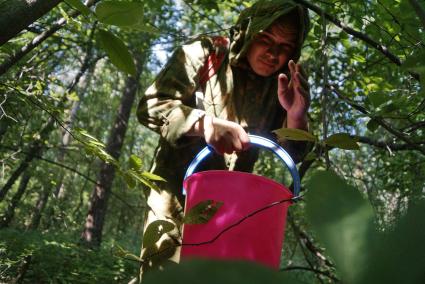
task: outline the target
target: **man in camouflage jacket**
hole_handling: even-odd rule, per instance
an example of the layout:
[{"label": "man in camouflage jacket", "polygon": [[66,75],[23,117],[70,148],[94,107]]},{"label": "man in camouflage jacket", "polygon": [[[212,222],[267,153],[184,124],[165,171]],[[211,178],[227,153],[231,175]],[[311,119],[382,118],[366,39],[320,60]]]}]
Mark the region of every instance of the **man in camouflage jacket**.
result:
[{"label": "man in camouflage jacket", "polygon": [[[145,268],[160,265],[165,258],[178,263],[179,257],[180,230],[184,199],[182,192],[183,177],[189,163],[207,143],[215,149],[217,153],[201,169],[225,169],[243,171],[251,171],[258,156],[257,149],[249,148],[249,139],[247,133],[255,134],[274,139],[270,131],[283,127],[304,129],[308,129],[306,113],[310,102],[309,89],[305,74],[300,65],[296,63],[300,56],[301,47],[309,27],[309,22],[307,10],[290,0],[265,0],[257,3],[242,12],[236,24],[231,31],[230,43],[224,37],[212,37],[202,36],[179,47],[140,101],[137,114],[140,122],[160,134],[159,146],[156,151],[152,172],[164,178],[167,182],[160,185],[161,191],[151,190],[148,199],[148,210],[145,228],[155,220],[166,220],[176,224],[175,230],[163,235],[154,247],[144,248],[142,258],[146,259]],[[297,162],[305,153],[306,144],[297,142],[279,141],[282,145]],[[212,65],[213,71],[206,70],[207,61],[219,57],[223,58],[217,66]],[[211,77],[203,83],[203,72],[210,72]]]}]

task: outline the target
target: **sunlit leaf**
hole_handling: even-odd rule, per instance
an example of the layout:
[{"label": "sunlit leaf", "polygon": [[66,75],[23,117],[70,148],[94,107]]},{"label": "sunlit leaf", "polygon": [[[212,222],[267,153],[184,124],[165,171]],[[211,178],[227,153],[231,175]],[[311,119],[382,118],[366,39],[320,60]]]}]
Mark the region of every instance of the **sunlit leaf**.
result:
[{"label": "sunlit leaf", "polygon": [[339,133],[329,136],[326,140],[325,138],[324,143],[330,146],[343,149],[350,150],[357,150],[359,149],[359,145],[357,143],[358,139],[356,138],[351,137],[349,134],[345,133]]},{"label": "sunlit leaf", "polygon": [[308,132],[300,129],[290,128],[282,128],[274,131],[274,133],[276,133],[279,138],[300,141],[317,141],[317,139],[315,136]]},{"label": "sunlit leaf", "polygon": [[171,231],[175,228],[174,224],[168,221],[164,220],[157,220],[149,224],[144,233],[143,238],[143,247],[148,247],[152,246],[160,239],[162,235]]},{"label": "sunlit leaf", "polygon": [[136,67],[133,58],[125,44],[120,39],[110,32],[105,30],[98,30],[98,38],[101,45],[103,47],[112,63],[119,69],[131,75],[135,76],[136,72]]},{"label": "sunlit leaf", "polygon": [[64,1],[75,9],[82,13],[83,15],[88,16],[93,12],[85,5],[79,0],[66,0]]},{"label": "sunlit leaf", "polygon": [[143,17],[143,3],[126,1],[102,1],[95,7],[95,12],[99,20],[104,23],[113,25],[122,26],[129,26],[134,25],[140,22]]},{"label": "sunlit leaf", "polygon": [[206,200],[197,204],[191,208],[189,210],[185,215],[182,221],[186,224],[202,224],[206,223],[215,215],[218,210],[223,204],[223,202],[211,200]]},{"label": "sunlit leaf", "polygon": [[139,171],[142,167],[143,166],[142,159],[136,155],[132,154],[129,160],[130,168],[136,171]]},{"label": "sunlit leaf", "polygon": [[146,178],[150,180],[159,181],[167,182],[166,181],[166,180],[159,176],[149,172],[143,172],[141,175]]}]

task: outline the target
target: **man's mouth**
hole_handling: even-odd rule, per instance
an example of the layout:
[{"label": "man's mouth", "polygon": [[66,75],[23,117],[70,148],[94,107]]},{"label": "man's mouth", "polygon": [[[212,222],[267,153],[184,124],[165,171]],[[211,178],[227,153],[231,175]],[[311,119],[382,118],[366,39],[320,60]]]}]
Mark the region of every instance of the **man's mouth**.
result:
[{"label": "man's mouth", "polygon": [[274,62],[270,62],[266,60],[260,59],[259,61],[264,65],[268,67],[269,68],[274,68],[276,64]]}]

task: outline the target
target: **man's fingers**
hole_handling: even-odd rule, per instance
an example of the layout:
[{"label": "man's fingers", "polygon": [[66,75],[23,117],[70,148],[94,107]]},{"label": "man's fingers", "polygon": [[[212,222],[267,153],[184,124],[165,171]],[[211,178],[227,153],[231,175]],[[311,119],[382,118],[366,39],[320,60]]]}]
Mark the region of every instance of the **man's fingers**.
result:
[{"label": "man's fingers", "polygon": [[298,64],[297,62],[296,67],[296,71],[301,73],[304,78],[308,78],[308,76],[301,64]]},{"label": "man's fingers", "polygon": [[291,78],[292,77],[295,75],[296,69],[296,65],[294,61],[292,60],[290,60],[288,64],[288,67],[291,74]]},{"label": "man's fingers", "polygon": [[305,90],[309,90],[309,84],[305,77],[303,77],[301,73],[297,72],[296,75],[297,80],[299,81],[301,85]]},{"label": "man's fingers", "polygon": [[248,135],[245,131],[245,130],[242,131],[244,132],[240,134],[239,137],[241,143],[242,149],[243,151],[247,150],[250,146],[250,140]]},{"label": "man's fingers", "polygon": [[278,91],[279,93],[284,92],[286,92],[288,89],[289,80],[287,76],[285,74],[281,73],[278,77]]}]

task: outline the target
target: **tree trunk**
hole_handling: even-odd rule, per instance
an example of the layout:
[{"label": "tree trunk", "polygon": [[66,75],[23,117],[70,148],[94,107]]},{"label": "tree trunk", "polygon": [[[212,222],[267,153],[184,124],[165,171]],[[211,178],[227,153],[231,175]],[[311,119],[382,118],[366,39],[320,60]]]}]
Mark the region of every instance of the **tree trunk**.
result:
[{"label": "tree trunk", "polygon": [[[42,152],[42,148],[40,140],[37,140],[31,144],[29,151],[28,151],[30,154],[26,156],[19,166],[18,167],[12,174],[6,183],[0,191],[0,202],[3,201],[6,195],[16,181],[20,176],[28,167],[33,159],[37,156]],[[50,124],[50,122],[46,125],[42,131],[51,128],[53,125],[53,118]],[[43,136],[41,135],[41,137],[45,137]]]},{"label": "tree trunk", "polygon": [[[40,139],[35,141],[30,145],[29,150],[30,155],[27,155],[24,160],[12,175],[2,189],[0,189],[0,202],[2,201],[7,193],[19,177],[27,168],[33,159],[37,156],[41,155],[44,149],[42,142],[47,139],[51,132],[54,128],[55,118],[53,117],[49,117],[48,121],[45,125],[40,132]],[[67,93],[69,93],[73,90],[89,67],[94,66],[98,59],[94,60],[92,65],[90,61],[92,54],[92,37],[94,33],[93,29],[90,39],[88,50],[83,64],[78,73],[73,81],[67,89]],[[60,106],[66,102],[67,98],[66,94],[64,94],[59,105]]]},{"label": "tree trunk", "polygon": [[36,206],[32,215],[30,224],[27,227],[27,229],[32,230],[34,230],[38,228],[42,216],[42,212],[43,212],[47,204],[50,192],[48,189],[44,189],[39,195],[39,197],[36,203]]},{"label": "tree trunk", "polygon": [[34,22],[39,18],[51,10],[63,0],[30,0],[32,1],[24,0],[0,0],[0,46],[2,45],[12,38],[19,34],[24,29]]},{"label": "tree trunk", "polygon": [[[91,196],[87,218],[81,237],[81,241],[89,247],[97,247],[101,245],[102,234],[107,208],[107,204],[110,196],[112,183],[115,175],[115,170],[114,166],[103,162],[97,179],[97,183],[94,188]],[[136,78],[132,77],[128,77],[117,115],[109,136],[106,148],[107,152],[112,156],[117,159],[119,158],[123,143],[132,106],[134,102],[138,87],[138,78],[140,77],[141,63],[138,63],[138,72]]]},{"label": "tree trunk", "polygon": [[13,197],[5,213],[0,220],[0,228],[8,227],[14,216],[15,212],[15,210],[25,192],[31,176],[27,171],[22,177],[17,191],[15,195]]}]

